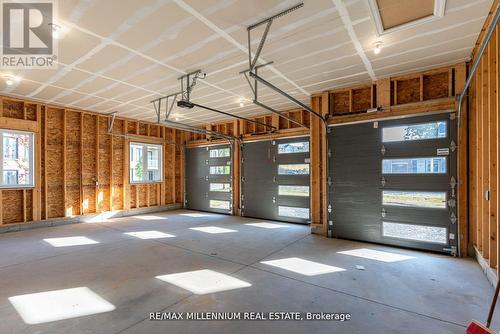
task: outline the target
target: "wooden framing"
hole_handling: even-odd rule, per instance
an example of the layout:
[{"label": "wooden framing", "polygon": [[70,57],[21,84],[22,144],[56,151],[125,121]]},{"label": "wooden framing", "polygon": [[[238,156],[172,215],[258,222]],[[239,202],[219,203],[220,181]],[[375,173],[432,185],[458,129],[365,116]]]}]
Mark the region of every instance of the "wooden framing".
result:
[{"label": "wooden framing", "polygon": [[[481,58],[469,90],[468,112],[469,130],[469,171],[468,204],[470,225],[469,230],[469,247],[480,258],[482,263],[489,267],[489,271],[498,277],[500,266],[500,243],[498,239],[500,231],[500,224],[498,216],[499,200],[498,191],[500,179],[498,168],[499,161],[500,77],[499,65],[500,61],[500,29],[497,25]],[[473,53],[473,57],[477,57],[477,51],[483,40],[485,32],[491,23],[491,19],[499,4],[495,1],[492,6],[489,16],[486,21]]]},{"label": "wooden framing", "polygon": [[[169,193],[177,190],[175,184],[177,180],[164,177],[162,183],[133,185],[129,185],[129,156],[128,139],[112,136],[107,133],[107,124],[110,116],[79,110],[67,109],[59,106],[47,105],[28,100],[0,96],[0,128],[34,132],[35,136],[35,177],[35,185],[31,188],[0,188],[0,225],[20,223],[28,223],[45,219],[65,217],[115,210],[126,210],[132,207],[149,207],[170,204],[181,203],[180,196]],[[156,143],[165,139],[174,130],[155,124],[116,117],[113,131],[120,133],[137,135],[136,141]],[[163,175],[177,175],[182,179],[183,161],[182,157],[174,164],[163,164],[164,170]],[[175,155],[181,152],[172,152],[171,147],[175,148],[174,144],[165,144],[163,152],[164,159],[171,154]],[[182,140],[182,133],[177,131],[178,139]],[[137,196],[131,196],[130,191],[137,192]],[[95,185],[96,180],[99,184],[99,188]],[[168,140],[176,140],[174,136]]]}]

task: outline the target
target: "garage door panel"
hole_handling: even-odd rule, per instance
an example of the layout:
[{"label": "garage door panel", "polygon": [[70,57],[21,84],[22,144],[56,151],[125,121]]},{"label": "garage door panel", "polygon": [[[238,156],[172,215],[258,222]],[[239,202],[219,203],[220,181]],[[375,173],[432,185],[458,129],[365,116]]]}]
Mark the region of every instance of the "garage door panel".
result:
[{"label": "garage door panel", "polygon": [[[229,185],[227,189],[231,190],[230,157],[211,157],[210,150],[225,149],[229,149],[229,145],[219,145],[221,146],[194,148],[186,148],[186,207],[194,210],[207,211],[219,213],[230,213],[230,205],[232,196],[231,192],[211,191],[211,184]],[[230,169],[228,174],[218,175],[211,174],[211,166],[226,166]],[[229,204],[229,208],[225,207]]]},{"label": "garage door panel", "polygon": [[245,143],[242,150],[243,160],[242,172],[243,176],[242,190],[243,198],[243,215],[251,217],[301,223],[309,223],[309,144],[308,137],[300,138],[281,139],[277,140]]},{"label": "garage door panel", "polygon": [[452,189],[453,180],[456,180],[455,121],[449,114],[442,114],[334,127],[329,139],[333,154],[331,160],[329,174],[333,181],[330,191],[330,200],[332,204],[333,236],[443,252],[456,252],[456,189]]}]

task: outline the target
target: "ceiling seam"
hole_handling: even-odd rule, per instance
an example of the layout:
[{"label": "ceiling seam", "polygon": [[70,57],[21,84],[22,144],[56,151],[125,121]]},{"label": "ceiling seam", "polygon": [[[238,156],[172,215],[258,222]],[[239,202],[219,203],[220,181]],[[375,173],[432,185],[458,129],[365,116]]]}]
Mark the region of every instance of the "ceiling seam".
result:
[{"label": "ceiling seam", "polygon": [[373,69],[371,64],[362,47],[361,43],[360,43],[354,30],[354,26],[353,25],[346,7],[342,2],[342,0],[332,0],[332,2],[337,9],[340,15],[341,19],[354,46],[366,69],[372,80],[372,81],[376,81],[376,76]]},{"label": "ceiling seam", "polygon": [[[184,10],[198,19],[210,28],[219,34],[225,39],[239,49],[248,55],[249,50],[238,42],[223,30],[213,23],[200,13],[190,6],[181,0],[172,0],[177,4]],[[310,96],[310,93],[285,76],[285,75],[275,68],[274,66],[270,65],[269,67],[273,72],[277,74],[295,87],[299,90],[305,95]],[[262,57],[258,60],[262,63],[266,62]]]}]

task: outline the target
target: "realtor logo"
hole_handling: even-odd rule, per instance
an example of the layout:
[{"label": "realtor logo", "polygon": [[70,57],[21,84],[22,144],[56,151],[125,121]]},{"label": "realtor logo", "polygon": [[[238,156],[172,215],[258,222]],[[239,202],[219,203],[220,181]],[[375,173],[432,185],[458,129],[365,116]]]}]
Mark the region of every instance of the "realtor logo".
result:
[{"label": "realtor logo", "polygon": [[53,32],[55,17],[55,4],[53,0],[43,0],[35,2],[32,0],[1,0],[2,36],[2,46],[0,67],[7,69],[36,69],[47,68],[52,69],[56,68],[56,48],[57,40],[53,38]]}]

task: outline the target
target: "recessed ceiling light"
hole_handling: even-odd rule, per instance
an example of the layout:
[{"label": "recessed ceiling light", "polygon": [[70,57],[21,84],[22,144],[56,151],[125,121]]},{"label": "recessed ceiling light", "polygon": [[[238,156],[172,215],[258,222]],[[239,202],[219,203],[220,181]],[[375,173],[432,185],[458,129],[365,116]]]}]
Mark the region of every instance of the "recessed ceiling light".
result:
[{"label": "recessed ceiling light", "polygon": [[375,46],[374,50],[374,54],[379,54],[381,51],[383,44],[384,43],[380,41],[376,41],[378,42],[375,42],[374,46]]}]

